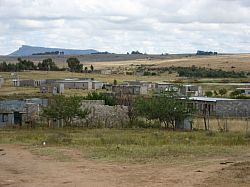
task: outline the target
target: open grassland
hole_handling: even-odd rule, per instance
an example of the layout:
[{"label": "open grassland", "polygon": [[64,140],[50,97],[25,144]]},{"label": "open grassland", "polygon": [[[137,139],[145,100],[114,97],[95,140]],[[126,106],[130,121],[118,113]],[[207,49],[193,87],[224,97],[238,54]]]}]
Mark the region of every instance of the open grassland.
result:
[{"label": "open grassland", "polygon": [[[195,132],[178,132],[158,130],[145,130],[141,129],[137,130],[128,129],[126,130],[104,129],[86,129],[84,130],[76,129],[21,129],[17,130],[5,129],[0,129],[0,143],[5,144],[15,144],[28,145],[34,153],[42,155],[52,155],[59,159],[64,159],[58,152],[57,147],[74,148],[81,151],[84,157],[90,159],[96,159],[123,162],[166,162],[170,163],[181,162],[214,157],[222,157],[226,155],[232,155],[249,150],[250,142],[250,138],[240,133],[226,133],[197,131]],[[46,146],[42,146],[42,141],[46,141]]]},{"label": "open grassland", "polygon": [[[215,69],[221,69],[227,71],[235,70],[236,71],[246,71],[250,72],[250,54],[234,54],[228,55],[206,56],[184,55],[169,55],[165,56],[157,55],[122,55],[111,54],[107,55],[88,55],[76,56],[84,66],[90,66],[92,63],[96,69],[102,69],[114,67],[127,67],[132,65],[146,65],[153,64],[157,67],[167,67],[172,66],[189,67],[193,65],[199,67],[203,67]],[[67,67],[66,59],[71,56],[32,56],[28,57],[24,57],[22,58],[33,61],[36,63],[40,62],[44,59],[48,58],[52,58],[56,63],[59,67]],[[0,62],[4,61],[12,63],[17,63],[17,57],[0,56]]]},{"label": "open grassland", "polygon": [[198,67],[203,67],[215,69],[221,69],[227,71],[233,71],[231,70],[238,71],[245,71],[250,72],[250,54],[239,54],[235,55],[228,55],[208,56],[195,56],[186,58],[165,60],[167,61],[162,60],[161,63],[157,63],[158,65],[156,66],[161,67],[167,67],[171,66],[182,67],[189,67],[193,65],[194,65]]}]

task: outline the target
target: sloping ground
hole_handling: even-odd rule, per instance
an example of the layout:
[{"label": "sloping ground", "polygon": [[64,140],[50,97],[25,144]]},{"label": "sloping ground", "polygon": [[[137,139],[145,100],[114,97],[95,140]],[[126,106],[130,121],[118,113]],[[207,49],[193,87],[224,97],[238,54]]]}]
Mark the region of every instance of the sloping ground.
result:
[{"label": "sloping ground", "polygon": [[231,70],[238,71],[246,71],[250,72],[250,54],[238,54],[236,55],[228,55],[208,56],[197,56],[186,58],[179,59],[175,59],[163,61],[156,66],[159,67],[167,67],[171,66],[182,67],[189,67],[193,65],[197,66],[198,67],[203,67],[215,69],[220,69],[228,71],[233,71]]},{"label": "sloping ground", "polygon": [[[124,164],[101,162],[85,160],[79,151],[57,148],[66,159],[53,158],[49,156],[40,156],[32,153],[24,147],[13,145],[0,145],[0,187],[9,186],[27,187],[40,186],[96,186],[139,186],[208,186],[250,186],[249,173],[249,163],[250,158],[247,154],[237,158],[213,159],[201,161],[197,161],[194,163],[188,163],[184,165],[178,164],[171,165],[167,164]],[[235,178],[239,177],[245,181],[240,183]]]},{"label": "sloping ground", "polygon": [[[165,56],[157,55],[136,55],[114,54],[93,55],[74,55],[86,66],[90,66],[92,63],[96,69],[124,66],[128,66],[132,64],[136,65],[137,64],[154,64],[158,67],[180,66],[183,67],[190,66],[194,65],[200,67],[204,67],[216,69],[221,69],[229,71],[233,70],[238,71],[250,71],[250,54],[239,54],[229,55],[207,56],[201,56],[179,55],[169,55]],[[44,59],[48,58],[52,58],[55,63],[60,67],[67,67],[66,59],[71,56],[65,55],[57,56],[34,56],[24,57],[22,58],[33,61],[36,63],[40,62]],[[7,61],[5,62],[16,63],[17,61],[17,57],[0,56],[0,62]]]}]

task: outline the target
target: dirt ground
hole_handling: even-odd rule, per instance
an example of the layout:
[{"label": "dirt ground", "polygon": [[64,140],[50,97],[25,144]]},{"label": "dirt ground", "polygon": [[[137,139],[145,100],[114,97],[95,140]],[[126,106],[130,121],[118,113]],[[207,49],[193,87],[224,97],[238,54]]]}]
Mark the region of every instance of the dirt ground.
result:
[{"label": "dirt ground", "polygon": [[137,187],[142,186],[146,187],[157,186],[198,186],[223,186],[227,187],[238,186],[250,186],[250,154],[238,156],[233,158],[215,159],[210,159],[184,164],[123,164],[89,160],[84,159],[77,150],[64,150],[65,154],[70,156],[74,159],[70,161],[59,161],[46,156],[40,156],[31,153],[27,147],[15,145],[0,145],[0,187],[10,186],[13,187],[54,186],[62,186],[76,187],[81,186],[100,187],[112,187],[133,186]]}]

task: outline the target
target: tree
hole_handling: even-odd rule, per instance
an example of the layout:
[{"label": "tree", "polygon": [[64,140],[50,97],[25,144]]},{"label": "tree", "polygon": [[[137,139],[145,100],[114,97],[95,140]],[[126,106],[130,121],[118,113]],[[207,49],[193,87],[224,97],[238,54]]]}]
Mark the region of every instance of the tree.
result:
[{"label": "tree", "polygon": [[82,103],[81,105],[82,98],[76,96],[66,97],[62,95],[58,95],[53,97],[49,106],[43,110],[43,116],[47,118],[48,120],[51,119],[55,119],[59,121],[61,121],[61,127],[64,124],[69,126],[72,125],[73,119],[80,120],[80,121],[85,118],[89,114],[89,110],[85,109],[84,111],[82,108]]},{"label": "tree", "polygon": [[218,92],[215,90],[214,89],[213,94],[216,96],[218,96]]},{"label": "tree", "polygon": [[114,79],[113,84],[116,85],[117,85],[117,81],[118,80]]},{"label": "tree", "polygon": [[83,68],[83,65],[79,63],[81,62],[75,57],[71,57],[67,59],[68,67],[69,67],[71,72],[82,72]]},{"label": "tree", "polygon": [[93,73],[94,69],[94,68],[92,64],[90,67],[90,68]]},{"label": "tree", "polygon": [[230,97],[235,98],[241,95],[241,91],[240,90],[236,90],[230,93]]},{"label": "tree", "polygon": [[219,93],[221,96],[226,95],[227,91],[225,88],[221,88],[223,89],[219,89]]},{"label": "tree", "polygon": [[213,92],[211,91],[206,91],[205,94],[205,96],[210,97],[214,96],[213,95]]},{"label": "tree", "polygon": [[106,106],[107,105],[112,106],[116,105],[116,101],[113,97],[108,95],[104,93],[99,93],[95,91],[93,92],[89,92],[87,96],[85,97],[84,98],[84,99],[89,100],[104,100]]},{"label": "tree", "polygon": [[87,74],[88,70],[88,67],[85,67],[85,71]]},{"label": "tree", "polygon": [[178,99],[175,96],[163,95],[162,96],[154,97],[146,99],[142,97],[138,99],[137,100],[135,104],[135,108],[139,116],[145,117],[146,119],[151,120],[158,120],[165,125],[165,128],[169,127],[169,125],[172,125],[173,129],[175,128],[175,122],[179,120],[183,120],[187,115],[191,114],[192,111],[188,109],[187,101]]},{"label": "tree", "polygon": [[59,70],[59,69],[56,65],[54,61],[50,58],[46,58],[48,59],[44,59],[41,64],[39,61],[38,66],[39,70],[50,71],[48,70],[55,71]]}]

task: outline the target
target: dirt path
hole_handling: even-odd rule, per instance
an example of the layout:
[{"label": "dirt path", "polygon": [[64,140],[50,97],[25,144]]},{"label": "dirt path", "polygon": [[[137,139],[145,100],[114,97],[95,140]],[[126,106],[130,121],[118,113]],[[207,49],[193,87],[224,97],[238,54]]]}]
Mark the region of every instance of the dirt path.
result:
[{"label": "dirt path", "polygon": [[245,155],[240,158],[230,160],[233,162],[228,162],[230,159],[218,160],[214,159],[192,163],[185,165],[166,166],[157,164],[153,165],[146,164],[142,165],[122,164],[106,163],[94,161],[89,161],[81,158],[77,158],[77,151],[69,152],[67,153],[73,155],[78,160],[64,162],[56,161],[48,157],[34,155],[24,147],[15,145],[0,145],[0,187],[10,186],[27,187],[43,186],[50,187],[58,186],[76,187],[81,186],[100,187],[109,187],[134,186],[138,187],[145,186],[186,186],[250,186],[250,159],[249,155]]}]

